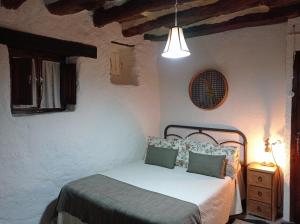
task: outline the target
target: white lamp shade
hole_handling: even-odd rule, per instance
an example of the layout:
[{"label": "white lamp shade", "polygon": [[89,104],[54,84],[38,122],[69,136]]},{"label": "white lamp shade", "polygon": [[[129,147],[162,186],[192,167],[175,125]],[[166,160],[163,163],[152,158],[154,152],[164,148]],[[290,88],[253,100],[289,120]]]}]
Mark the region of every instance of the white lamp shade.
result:
[{"label": "white lamp shade", "polygon": [[170,29],[166,46],[162,54],[162,57],[171,58],[179,58],[186,57],[190,55],[190,52],[187,46],[184,36],[183,31],[181,27],[174,27]]}]

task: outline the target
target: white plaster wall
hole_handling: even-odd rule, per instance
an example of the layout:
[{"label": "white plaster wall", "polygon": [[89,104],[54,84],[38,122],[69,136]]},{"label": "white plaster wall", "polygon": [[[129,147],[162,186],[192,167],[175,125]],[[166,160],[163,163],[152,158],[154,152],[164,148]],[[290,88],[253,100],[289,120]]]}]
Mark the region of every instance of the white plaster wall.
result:
[{"label": "white plaster wall", "polygon": [[[13,11],[0,8],[0,26],[7,27],[28,32],[91,44],[98,46],[98,59],[78,58],[77,65],[79,80],[78,101],[76,111],[72,112],[47,114],[23,117],[12,117],[10,110],[10,78],[7,46],[0,45],[0,192],[0,224],[25,224],[48,223],[54,203],[45,213],[46,208],[58,195],[61,187],[67,182],[119,164],[128,162],[142,157],[145,149],[145,135],[159,135],[160,110],[158,76],[156,69],[156,59],[152,44],[143,40],[139,37],[132,39],[123,39],[119,25],[115,23],[100,29],[94,27],[88,12],[84,12],[74,15],[60,17],[49,14],[41,0],[28,0],[17,11]],[[116,86],[109,83],[109,44],[112,40],[125,42],[131,44],[136,44],[137,69],[139,76],[140,86],[136,87],[128,86]]]},{"label": "white plaster wall", "polygon": [[[274,25],[236,30],[187,40],[192,55],[186,59],[176,60],[160,59],[159,65],[161,96],[161,131],[168,124],[204,125],[239,129],[246,134],[249,143],[248,148],[248,162],[263,160],[264,139],[269,136],[274,140],[278,139],[285,140],[287,86],[286,69],[286,24]],[[228,97],[224,104],[215,110],[207,111],[200,109],[193,105],[189,98],[188,90],[189,82],[194,74],[209,68],[220,70],[226,76],[229,87]],[[288,147],[282,145],[278,150],[274,150],[276,159],[286,172],[284,212],[284,218],[289,220],[289,170],[285,167],[289,167]],[[158,44],[158,51],[163,49],[163,44]]]}]

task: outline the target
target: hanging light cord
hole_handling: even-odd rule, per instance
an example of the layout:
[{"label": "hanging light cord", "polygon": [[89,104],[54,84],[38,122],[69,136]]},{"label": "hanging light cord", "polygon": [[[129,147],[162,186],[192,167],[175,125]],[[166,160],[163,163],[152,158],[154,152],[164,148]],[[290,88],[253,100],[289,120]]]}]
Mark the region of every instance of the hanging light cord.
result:
[{"label": "hanging light cord", "polygon": [[175,26],[176,28],[178,24],[177,19],[177,15],[178,9],[177,8],[178,4],[178,0],[176,0],[175,7]]}]

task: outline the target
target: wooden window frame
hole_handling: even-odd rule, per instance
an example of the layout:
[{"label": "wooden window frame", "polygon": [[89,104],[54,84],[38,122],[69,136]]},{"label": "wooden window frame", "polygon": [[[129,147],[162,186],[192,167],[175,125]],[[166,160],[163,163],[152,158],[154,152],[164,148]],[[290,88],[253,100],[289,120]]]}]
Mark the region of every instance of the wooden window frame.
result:
[{"label": "wooden window frame", "polygon": [[[41,104],[42,97],[41,88],[42,83],[41,80],[42,73],[41,72],[42,61],[48,60],[47,61],[59,62],[62,65],[67,63],[65,63],[66,59],[67,58],[63,56],[59,56],[48,53],[40,52],[26,51],[18,49],[10,48],[9,49],[9,57],[10,63],[13,57],[30,58],[32,59],[36,62],[34,63],[36,74],[36,80],[37,78],[36,87],[36,107],[20,108],[15,108],[13,102],[13,90],[12,85],[13,79],[12,70],[12,66],[10,66],[11,92],[11,111],[13,115],[28,115],[45,113],[60,112],[67,111],[71,111],[73,110],[68,110],[68,108],[66,104],[61,104],[61,108],[40,108]],[[61,91],[61,87],[60,85],[60,89]],[[75,97],[76,99],[76,94]]]}]

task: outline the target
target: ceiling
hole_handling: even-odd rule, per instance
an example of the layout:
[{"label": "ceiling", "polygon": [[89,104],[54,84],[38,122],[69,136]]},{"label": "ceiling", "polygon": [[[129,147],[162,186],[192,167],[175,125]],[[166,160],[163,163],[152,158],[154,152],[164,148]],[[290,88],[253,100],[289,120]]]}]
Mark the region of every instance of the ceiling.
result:
[{"label": "ceiling", "polygon": [[[247,27],[266,25],[286,22],[288,19],[300,16],[300,0],[178,0],[178,24],[184,28],[185,37],[192,37],[199,36]],[[165,40],[170,27],[174,26],[174,6],[175,0],[43,0],[50,13],[57,15],[64,16],[77,13],[84,10],[92,11],[93,20],[95,26],[100,28],[111,22],[120,22],[124,36],[128,37],[143,34],[145,39],[156,41]],[[17,9],[27,0],[1,0],[1,5],[10,9]]]}]

